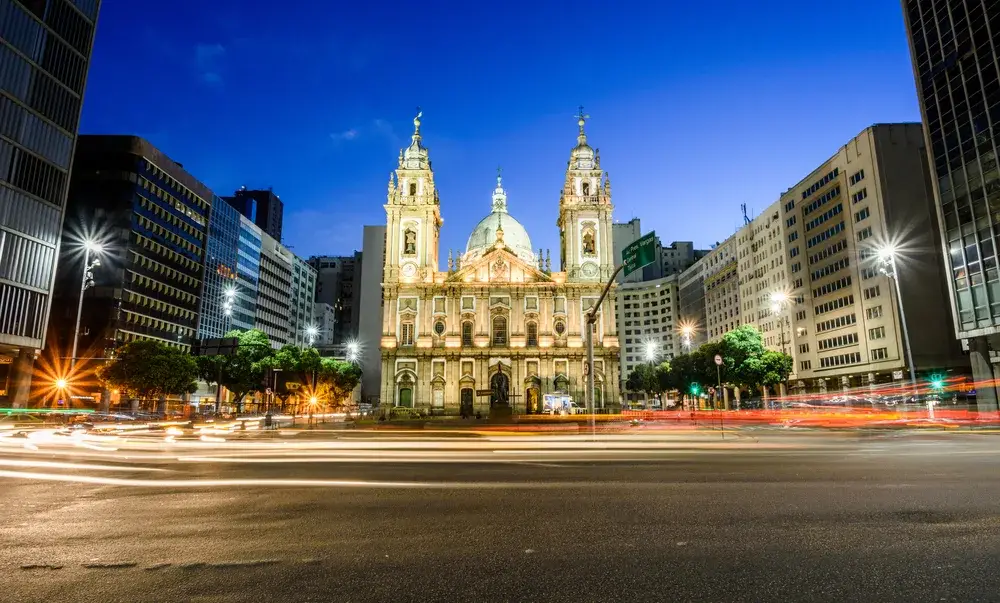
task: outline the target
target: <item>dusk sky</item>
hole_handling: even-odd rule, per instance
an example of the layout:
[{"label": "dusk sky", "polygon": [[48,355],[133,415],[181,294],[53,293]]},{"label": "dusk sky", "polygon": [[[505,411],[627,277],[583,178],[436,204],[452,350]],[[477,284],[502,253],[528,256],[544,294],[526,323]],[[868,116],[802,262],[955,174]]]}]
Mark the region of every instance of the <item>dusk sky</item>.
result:
[{"label": "dusk sky", "polygon": [[766,207],[865,127],[880,122],[920,120],[900,5],[896,0],[843,0],[835,5],[817,0],[708,0],[700,2],[426,2],[422,3],[231,0],[177,0],[154,2],[103,2],[80,131],[142,135],[222,196],[240,187],[273,188],[285,203],[284,241],[299,255],[346,254],[360,248],[363,224],[383,224],[386,185],[400,148],[408,144],[416,105],[424,110],[422,131],[433,161],[444,220],[441,249],[463,249],[474,225],[488,213],[497,165],[502,165],[511,213],[525,225],[535,246],[558,251],[558,197],[576,130],[574,115],[581,104],[591,117],[587,131],[612,179],[616,221],[641,217],[644,231],[655,230],[665,242],[688,239],[705,248],[728,237],[741,222],[740,203],[756,212]]}]

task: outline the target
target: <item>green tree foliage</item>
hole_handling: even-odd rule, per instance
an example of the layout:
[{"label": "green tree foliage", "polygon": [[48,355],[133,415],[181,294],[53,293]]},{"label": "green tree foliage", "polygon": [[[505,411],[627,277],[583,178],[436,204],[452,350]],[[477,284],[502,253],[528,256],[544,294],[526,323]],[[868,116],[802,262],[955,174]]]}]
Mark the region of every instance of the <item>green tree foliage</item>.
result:
[{"label": "green tree foliage", "polygon": [[264,390],[266,386],[264,382],[268,368],[272,366],[275,355],[267,335],[258,329],[245,331],[233,330],[226,334],[226,337],[238,339],[239,345],[235,354],[231,356],[197,356],[197,364],[200,377],[209,384],[220,383],[232,393],[236,402],[240,404],[246,395]]},{"label": "green tree foliage", "polygon": [[165,396],[192,393],[197,390],[198,367],[194,358],[176,348],[155,340],[142,340],[126,344],[117,353],[114,359],[99,369],[99,378],[106,387],[118,390],[130,399],[147,400],[159,399]]}]

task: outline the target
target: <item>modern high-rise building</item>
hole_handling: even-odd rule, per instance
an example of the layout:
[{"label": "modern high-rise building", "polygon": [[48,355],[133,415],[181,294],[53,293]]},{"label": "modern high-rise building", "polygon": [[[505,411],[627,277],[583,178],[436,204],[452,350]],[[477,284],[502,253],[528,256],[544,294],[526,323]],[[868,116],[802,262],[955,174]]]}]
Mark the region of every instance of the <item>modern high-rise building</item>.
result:
[{"label": "modern high-rise building", "polygon": [[968,363],[942,315],[947,315],[948,301],[946,278],[939,251],[941,247],[921,124],[878,124],[863,130],[808,176],[781,195],[779,201],[792,303],[782,311],[791,322],[790,334],[796,363],[790,381],[793,390],[822,391],[908,379],[903,322],[894,280],[883,273],[879,254],[889,247],[895,248],[897,276],[913,360],[919,378],[935,372],[967,371]]},{"label": "modern high-rise building", "polygon": [[35,355],[45,346],[55,272],[75,144],[100,0],[58,0],[26,2],[0,0],[0,233],[0,349],[0,404],[20,406],[27,404]]},{"label": "modern high-rise building", "polygon": [[108,357],[119,345],[138,339],[156,339],[187,350],[196,336],[212,192],[184,169],[142,138],[131,136],[84,136],[79,138],[67,206],[60,264],[55,283],[50,344],[62,356],[69,356],[81,286],[82,254],[74,242],[87,238],[100,243],[99,266],[92,270],[94,285],[84,293],[79,358]]},{"label": "modern high-rise building", "polygon": [[289,318],[289,341],[300,347],[308,344],[311,338],[314,345],[318,331],[315,336],[310,334],[310,329],[318,329],[314,322],[314,303],[317,273],[315,269],[306,261],[292,254],[293,262],[292,285],[290,300],[291,311]]},{"label": "modern high-rise building", "polygon": [[328,304],[316,301],[313,305],[313,324],[317,330],[317,334],[314,344],[316,348],[322,351],[331,349],[334,345],[334,338],[336,319],[336,314],[334,308]]},{"label": "modern high-rise building", "polygon": [[229,329],[248,330],[255,328],[257,321],[256,317],[258,293],[260,285],[261,252],[263,244],[263,233],[254,223],[244,216],[240,215],[237,254],[236,300],[234,306]]},{"label": "modern high-rise building", "polygon": [[368,403],[377,403],[379,397],[381,384],[381,356],[380,343],[383,332],[384,298],[382,282],[386,258],[386,248],[387,232],[385,225],[364,226],[360,276],[358,315],[358,341],[360,348],[362,375],[362,398]]},{"label": "modern high-rise building", "polygon": [[359,330],[360,282],[360,274],[363,256],[362,252],[356,252],[350,256],[313,256],[307,261],[317,271],[316,294],[316,302],[331,305],[335,313],[335,322],[331,345],[340,345],[358,337]]},{"label": "modern high-rise building", "polygon": [[236,309],[238,288],[238,253],[240,233],[240,214],[216,195],[213,195],[209,221],[209,227],[205,258],[204,287],[201,295],[198,328],[198,337],[202,339],[223,337],[225,333],[234,328],[233,319]]},{"label": "modern high-rise building", "polygon": [[624,283],[616,289],[614,302],[618,328],[622,340],[620,351],[621,379],[627,379],[629,374],[639,365],[644,363],[670,361],[681,351],[677,348],[681,339],[676,332],[676,321],[678,314],[678,275],[672,275],[658,279],[635,283]]},{"label": "modern high-rise building", "polygon": [[[936,205],[936,221],[939,225],[954,334],[967,341],[974,380],[991,383],[996,374],[1000,344],[1000,269],[997,264],[997,235],[1000,224],[1000,172],[997,168],[997,155],[1000,142],[1000,69],[997,59],[1000,48],[1000,3],[950,0],[902,0],[917,89],[925,132],[927,158]],[[996,389],[983,383],[977,387],[977,400],[980,410],[997,411]]]},{"label": "modern high-rise building", "polygon": [[283,210],[283,203],[271,189],[261,190],[252,190],[242,187],[229,197],[223,199],[259,227],[262,231],[276,240],[280,243],[282,238]]},{"label": "modern high-rise building", "polygon": [[678,310],[676,318],[676,325],[678,340],[678,353],[685,353],[697,348],[707,341],[706,328],[707,321],[706,316],[705,290],[704,286],[705,270],[709,260],[703,257],[688,269],[678,275]]},{"label": "modern high-rise building", "polygon": [[265,233],[262,238],[257,296],[255,328],[267,334],[273,347],[279,348],[288,343],[294,343],[291,318],[293,310],[292,300],[294,263],[293,254],[274,239]]}]

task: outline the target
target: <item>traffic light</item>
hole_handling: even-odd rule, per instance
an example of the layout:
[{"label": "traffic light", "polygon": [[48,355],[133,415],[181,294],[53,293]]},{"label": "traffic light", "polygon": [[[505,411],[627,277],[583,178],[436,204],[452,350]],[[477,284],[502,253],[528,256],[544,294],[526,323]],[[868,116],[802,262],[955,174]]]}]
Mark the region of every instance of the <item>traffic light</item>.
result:
[{"label": "traffic light", "polygon": [[694,383],[690,385],[690,393],[697,396],[700,392],[700,388],[698,384]]},{"label": "traffic light", "polygon": [[945,381],[944,377],[940,375],[935,374],[930,376],[930,384],[933,389],[938,390],[943,389]]}]

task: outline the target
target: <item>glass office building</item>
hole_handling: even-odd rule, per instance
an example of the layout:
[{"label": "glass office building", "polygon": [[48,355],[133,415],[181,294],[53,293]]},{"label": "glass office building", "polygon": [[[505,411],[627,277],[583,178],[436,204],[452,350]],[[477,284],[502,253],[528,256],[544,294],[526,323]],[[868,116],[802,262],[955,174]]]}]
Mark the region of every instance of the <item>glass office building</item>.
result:
[{"label": "glass office building", "polygon": [[[928,150],[928,160],[939,213],[955,334],[967,340],[975,379],[992,381],[995,370],[991,357],[1000,346],[1000,269],[997,259],[997,236],[1000,231],[1000,172],[996,161],[1000,140],[1000,69],[998,52],[1000,25],[1000,3],[952,0],[902,0]],[[980,408],[997,408],[995,389],[982,387],[977,395]]]},{"label": "glass office building", "polygon": [[0,404],[24,405],[27,401],[34,355],[44,345],[51,302],[51,290],[79,119],[100,0],[0,0],[0,230],[0,345]]},{"label": "glass office building", "polygon": [[[205,275],[199,319],[198,337],[202,339],[222,337],[231,327],[232,312],[236,305],[235,295],[238,291],[238,249],[240,238],[240,215],[236,210],[217,196],[213,194],[209,223],[208,237],[206,245]],[[224,306],[227,302],[227,293],[233,293],[231,314],[227,317]]]},{"label": "glass office building", "polygon": [[251,221],[245,217],[239,216],[239,229],[237,255],[236,301],[231,320],[231,329],[247,330],[254,329],[256,322],[256,310],[259,285],[262,237],[260,229]]}]

